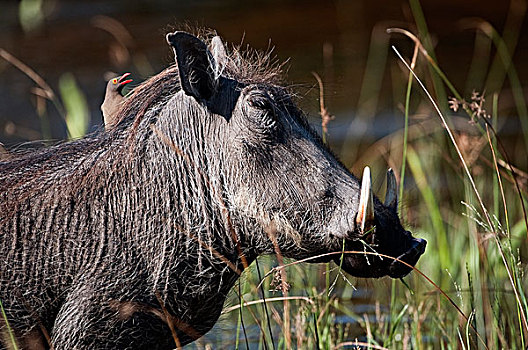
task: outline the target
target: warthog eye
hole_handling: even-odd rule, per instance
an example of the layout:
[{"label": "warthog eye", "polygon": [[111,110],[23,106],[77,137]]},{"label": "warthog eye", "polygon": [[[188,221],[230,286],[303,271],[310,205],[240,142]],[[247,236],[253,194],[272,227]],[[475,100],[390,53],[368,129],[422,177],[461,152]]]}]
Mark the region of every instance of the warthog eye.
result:
[{"label": "warthog eye", "polygon": [[247,97],[247,101],[248,105],[254,109],[254,110],[249,113],[251,117],[253,117],[260,127],[264,129],[272,129],[276,127],[277,123],[276,113],[274,105],[272,100],[268,93],[264,91],[260,90],[256,90],[250,92]]},{"label": "warthog eye", "polygon": [[260,90],[253,90],[248,94],[247,99],[248,104],[252,107],[255,108],[263,110],[268,110],[273,108],[272,104],[271,103],[271,98],[267,92]]}]

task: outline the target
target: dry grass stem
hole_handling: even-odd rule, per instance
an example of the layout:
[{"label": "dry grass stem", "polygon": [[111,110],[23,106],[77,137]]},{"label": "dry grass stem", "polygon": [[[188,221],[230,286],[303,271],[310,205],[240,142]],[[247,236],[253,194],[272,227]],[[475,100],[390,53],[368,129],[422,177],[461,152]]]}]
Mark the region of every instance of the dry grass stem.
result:
[{"label": "dry grass stem", "polygon": [[328,133],[328,125],[331,120],[335,119],[335,117],[329,113],[326,107],[325,108],[324,97],[324,88],[322,80],[319,75],[315,72],[312,72],[313,77],[314,76],[318,83],[319,87],[319,92],[320,98],[319,96],[320,106],[320,115],[322,120],[321,123],[324,141],[326,141],[326,136]]},{"label": "dry grass stem", "polygon": [[48,85],[46,81],[32,69],[28,66],[12,55],[9,52],[2,48],[0,48],[0,57],[1,57],[8,62],[25,74],[39,86],[42,91],[41,93],[48,99],[53,102],[62,117],[65,117],[65,113],[64,108],[58,99],[52,88]]},{"label": "dry grass stem", "polygon": [[[264,276],[257,287],[258,289],[266,278],[275,272],[279,268],[283,269],[312,260],[316,260],[321,258],[330,256],[335,255],[348,254],[371,255],[391,259],[400,263],[410,268],[415,271],[421,276],[429,282],[439,293],[445,297],[464,319],[467,323],[468,318],[460,308],[447,294],[444,290],[443,290],[424,273],[416,267],[411,265],[406,262],[399,259],[395,257],[387,255],[381,253],[365,251],[337,251],[333,252],[321,254],[311,257],[302,259],[276,267],[267,272]],[[485,346],[485,344],[483,340],[475,329],[473,329],[479,337],[479,338]]]},{"label": "dry grass stem", "polygon": [[388,348],[381,346],[373,344],[363,342],[355,341],[348,341],[346,342],[342,342],[336,345],[335,350],[350,346],[355,347],[358,349],[368,349],[385,350],[389,350]]},{"label": "dry grass stem", "polygon": [[[490,215],[485,206],[470,171],[451,130],[437,104],[432,97],[427,89],[414,71],[403,58],[396,48],[393,45],[392,48],[400,59],[405,65],[410,70],[420,86],[423,90],[432,104],[443,124],[465,170],[467,176],[483,212],[490,229],[494,228]],[[496,234],[494,236],[496,243],[499,248],[499,252],[509,278],[511,284],[514,291],[519,308],[522,321],[525,332],[528,332],[528,323],[516,285],[513,279],[513,276],[503,250]]]},{"label": "dry grass stem", "polygon": [[489,128],[486,123],[486,131],[488,142],[492,155],[493,159],[493,163],[496,173],[499,186],[501,194],[501,198],[503,203],[504,211],[506,222],[508,222],[508,211],[506,201],[506,197],[504,191],[502,180],[498,166],[498,164],[491,138]]},{"label": "dry grass stem", "polygon": [[162,298],[158,291],[156,291],[155,294],[158,301],[161,307],[167,323],[169,327],[174,341],[177,349],[181,349],[182,347],[173,324],[170,314],[166,308]]},{"label": "dry grass stem", "polygon": [[313,301],[313,300],[308,297],[300,296],[286,296],[288,297],[282,296],[284,297],[274,297],[252,301],[245,301],[241,304],[235,305],[227,308],[222,311],[222,314],[225,314],[241,308],[242,307],[243,307],[260,304],[270,302],[282,301],[287,300],[300,300],[305,301],[311,305],[315,305]]},{"label": "dry grass stem", "polygon": [[[280,276],[281,290],[284,296],[288,296],[289,286],[287,280],[286,271],[283,267],[284,265],[284,261],[276,237],[276,229],[273,224],[269,226],[266,232],[271,241],[272,242],[279,265],[276,269],[277,273],[278,272],[277,276]],[[286,345],[287,350],[291,348],[291,342],[290,321],[289,317],[286,316],[290,314],[289,311],[289,304],[288,299],[284,299],[283,308],[283,314],[287,317],[284,317],[284,333]]]}]

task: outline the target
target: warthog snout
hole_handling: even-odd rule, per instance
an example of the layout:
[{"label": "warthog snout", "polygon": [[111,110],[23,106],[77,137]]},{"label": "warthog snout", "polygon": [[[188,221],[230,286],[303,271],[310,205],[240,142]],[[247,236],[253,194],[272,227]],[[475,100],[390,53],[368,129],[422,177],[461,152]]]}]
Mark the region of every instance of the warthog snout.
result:
[{"label": "warthog snout", "polygon": [[389,276],[393,278],[399,278],[403,277],[409,273],[413,269],[406,265],[399,262],[399,260],[404,262],[412,266],[414,266],[418,260],[421,255],[425,252],[427,241],[423,239],[417,238],[413,238],[411,243],[411,247],[404,253],[397,257],[398,260],[395,260],[390,264],[389,269]]},{"label": "warthog snout", "polygon": [[424,252],[427,242],[423,239],[414,238],[410,232],[403,229],[397,214],[398,200],[397,196],[398,188],[396,179],[393,170],[389,169],[387,173],[387,186],[385,200],[383,204],[373,195],[371,184],[371,175],[369,166],[364,168],[357,208],[355,212],[355,230],[347,228],[349,233],[346,237],[345,247],[347,251],[355,251],[355,253],[348,253],[344,257],[334,258],[335,263],[342,264],[343,269],[350,274],[359,277],[376,277],[389,276],[393,278],[399,278],[408,274]]}]

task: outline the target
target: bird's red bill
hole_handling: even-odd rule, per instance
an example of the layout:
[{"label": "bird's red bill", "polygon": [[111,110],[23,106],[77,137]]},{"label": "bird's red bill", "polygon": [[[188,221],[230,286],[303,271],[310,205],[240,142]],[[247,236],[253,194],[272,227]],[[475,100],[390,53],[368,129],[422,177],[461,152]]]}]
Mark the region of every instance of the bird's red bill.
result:
[{"label": "bird's red bill", "polygon": [[126,72],[128,73],[125,73],[121,76],[120,76],[118,81],[121,82],[132,73]]},{"label": "bird's red bill", "polygon": [[125,73],[121,76],[119,78],[117,82],[118,82],[120,87],[122,87],[129,83],[133,81],[132,79],[123,80],[131,74],[131,73],[126,72],[128,73]]}]

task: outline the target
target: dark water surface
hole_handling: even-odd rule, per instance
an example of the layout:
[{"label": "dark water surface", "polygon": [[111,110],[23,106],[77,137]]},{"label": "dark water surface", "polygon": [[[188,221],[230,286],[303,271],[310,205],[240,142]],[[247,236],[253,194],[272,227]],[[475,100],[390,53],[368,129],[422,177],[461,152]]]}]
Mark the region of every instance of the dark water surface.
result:
[{"label": "dark water surface", "polygon": [[[18,1],[0,2],[0,48],[4,48],[36,71],[58,92],[58,79],[63,73],[72,72],[86,97],[90,108],[92,129],[101,124],[100,106],[105,88],[104,73],[131,71],[137,83],[172,63],[172,54],[164,40],[164,33],[185,23],[213,28],[228,42],[248,44],[255,48],[265,50],[272,46],[280,61],[289,60],[287,81],[297,86],[302,105],[316,124],[318,115],[318,93],[312,71],[319,72],[325,83],[326,104],[331,113],[339,117],[330,124],[330,139],[336,146],[338,153],[344,136],[363,136],[374,141],[403,126],[402,113],[398,106],[403,103],[404,84],[394,87],[394,81],[404,76],[393,52],[388,48],[389,36],[384,32],[387,27],[415,28],[410,8],[406,1],[121,1],[44,1],[45,16],[41,25],[29,32],[23,32],[18,15]],[[500,30],[506,21],[510,4],[506,2],[486,1],[451,1],[421,1],[426,19],[436,41],[436,50],[440,64],[460,90],[482,89],[482,79],[466,83],[474,48],[475,30],[464,30],[460,20],[471,17],[479,17],[489,21]],[[36,85],[17,69],[0,59],[0,142],[10,145],[20,142],[42,138],[32,88]],[[515,59],[522,83],[528,80],[528,35],[525,24],[519,39]],[[52,138],[59,139],[65,138],[65,125],[53,107],[48,103]],[[394,34],[391,44],[396,44],[407,58],[412,54],[410,40]],[[119,21],[126,30],[118,39],[108,31],[118,32],[112,19]],[[360,121],[349,131],[348,126],[357,115]],[[374,49],[368,58],[371,41]]]}]

